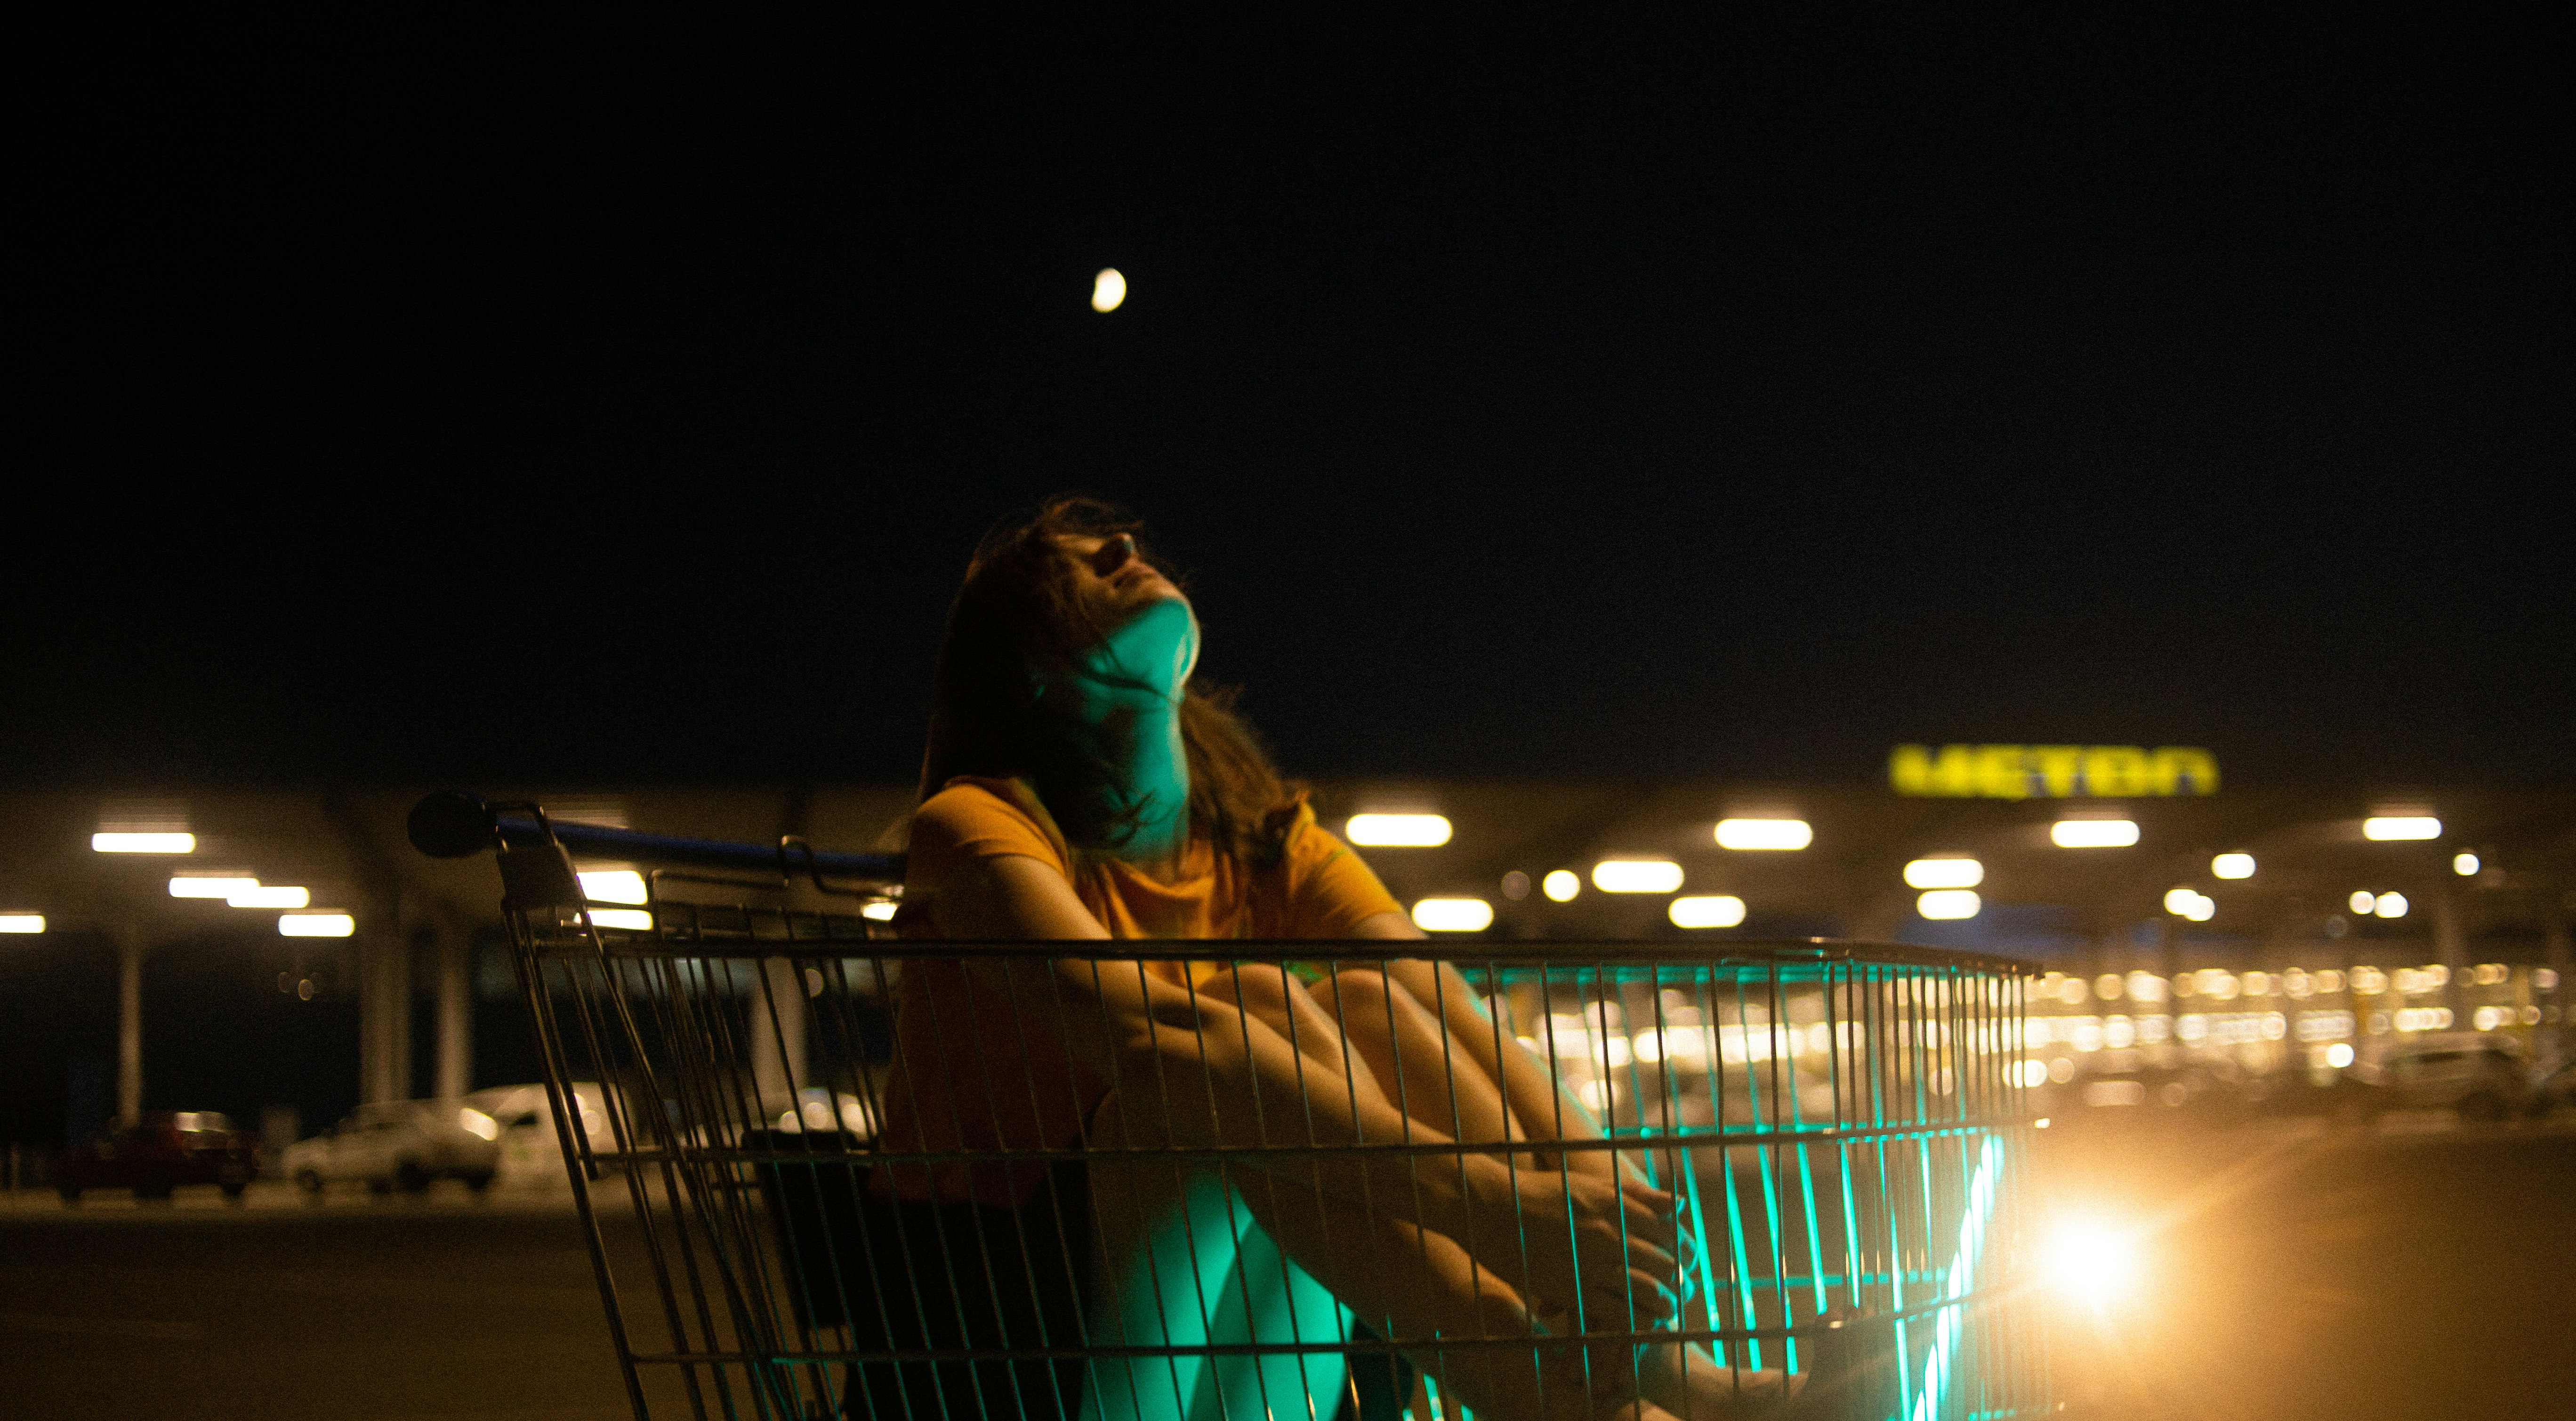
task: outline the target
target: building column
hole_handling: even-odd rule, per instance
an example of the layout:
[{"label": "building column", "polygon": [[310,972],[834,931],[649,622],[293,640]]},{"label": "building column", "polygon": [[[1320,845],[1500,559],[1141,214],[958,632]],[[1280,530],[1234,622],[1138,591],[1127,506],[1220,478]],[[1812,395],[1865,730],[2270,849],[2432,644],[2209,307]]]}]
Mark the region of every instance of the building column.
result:
[{"label": "building column", "polygon": [[2435,957],[2455,977],[2469,964],[2464,930],[2461,921],[2457,896],[2448,885],[2434,887],[2430,893]]},{"label": "building column", "polygon": [[2561,993],[2569,992],[2571,986],[2566,977],[2576,962],[2571,962],[2570,935],[2566,918],[2566,909],[2576,904],[2563,897],[2560,902],[2549,905],[2543,915],[2544,935],[2544,962],[2561,974]]},{"label": "building column", "polygon": [[116,944],[119,956],[118,1121],[129,1126],[138,1122],[142,1111],[143,1088],[142,1017],[142,972],[143,944],[140,930],[129,924],[116,931]]},{"label": "building column", "polygon": [[2551,1062],[2564,1058],[2572,1044],[2576,1044],[2576,1009],[2569,1004],[2576,999],[2576,954],[2572,954],[2566,914],[2572,900],[2553,883],[2543,914],[2544,937],[2543,962],[2557,974],[2557,984],[2549,999],[2560,1015],[2554,1032],[2543,1032],[2544,1059]]},{"label": "building column", "polygon": [[2446,969],[2446,983],[2439,998],[2445,1009],[2456,1011],[2459,1026],[2465,1030],[2470,1015],[2464,1004],[2466,990],[2470,984],[2468,957],[2457,897],[2448,885],[2438,884],[2429,889],[2433,958]]},{"label": "building column", "polygon": [[772,1122],[797,1105],[793,1089],[808,1084],[806,1040],[806,998],[803,976],[796,963],[781,957],[761,960],[760,989],[750,996],[747,1028],[751,1037],[751,1063],[759,1110],[764,1121]]},{"label": "building column", "polygon": [[471,937],[451,923],[440,923],[433,931],[437,968],[435,1097],[442,1099],[459,1099],[471,1089],[472,1070],[471,997]]},{"label": "building column", "polygon": [[361,1100],[369,1103],[407,1099],[411,1094],[409,954],[402,936],[378,923],[363,931],[357,941],[360,969]]}]

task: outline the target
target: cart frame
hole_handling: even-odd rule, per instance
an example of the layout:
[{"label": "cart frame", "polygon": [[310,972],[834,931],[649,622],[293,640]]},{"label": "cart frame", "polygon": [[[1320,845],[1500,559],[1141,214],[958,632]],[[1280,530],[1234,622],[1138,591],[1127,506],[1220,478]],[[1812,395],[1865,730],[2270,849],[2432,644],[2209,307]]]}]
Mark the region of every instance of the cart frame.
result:
[{"label": "cart frame", "polygon": [[[1373,1417],[1439,1403],[1446,1369],[1475,1353],[1540,1349],[1537,1365],[1609,1370],[1647,1345],[1689,1344],[1733,1377],[1811,1373],[1832,1330],[1876,1338],[1870,1397],[1837,1415],[1974,1420],[2047,1411],[2046,1359],[2023,1293],[2029,1134],[2018,1077],[2025,963],[1890,944],[1711,940],[970,944],[893,940],[881,920],[901,859],[652,836],[549,822],[541,808],[444,796],[414,812],[413,841],[440,856],[495,849],[520,990],[542,1054],[559,1138],[631,1405],[647,1418],[1101,1414],[1104,1369],[1169,1371],[1176,1415],[1189,1368],[1251,1377],[1262,1413]],[[1173,961],[1378,968],[1397,955],[1453,965],[1483,1000],[1498,1037],[1517,1037],[1603,1123],[1603,1138],[1554,1142],[1556,1160],[1601,1150],[1679,1195],[1685,1244],[1669,1287],[1687,1301],[1672,1327],[1579,1316],[1572,1329],[1465,1336],[1293,1318],[1289,1337],[1130,1336],[1104,1324],[1112,1281],[1086,1244],[1103,1217],[1085,1182],[1101,1169],[1209,1180],[1226,1201],[1323,1156],[1393,1155],[1452,1170],[1470,1153],[1531,1160],[1532,1140],[1316,1143],[1285,1127],[1249,1149],[1092,1137],[1055,1149],[886,1149],[894,988],[907,967],[968,953],[1007,979],[1076,956],[1122,972]],[[911,1165],[1043,1173],[1045,1216],[901,1212],[880,1173]],[[571,863],[572,851],[644,868],[644,905],[589,903]],[[571,1094],[581,1081],[600,1082],[615,1148],[595,1151]],[[1277,1395],[1285,1377],[1340,1376],[1332,1395]],[[1246,1244],[1191,1236],[1187,1250]],[[995,1029],[1044,1028],[1039,1012]]]}]

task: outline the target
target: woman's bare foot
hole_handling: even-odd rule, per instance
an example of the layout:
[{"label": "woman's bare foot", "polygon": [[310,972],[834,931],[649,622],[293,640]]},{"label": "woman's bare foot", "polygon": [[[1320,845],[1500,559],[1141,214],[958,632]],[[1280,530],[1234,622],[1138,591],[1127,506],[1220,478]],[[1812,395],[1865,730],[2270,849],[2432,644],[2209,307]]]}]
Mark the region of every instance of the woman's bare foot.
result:
[{"label": "woman's bare foot", "polygon": [[1611,1416],[1634,1421],[1672,1421],[1668,1400],[1656,1394],[1635,1363],[1640,1350],[1623,1334],[1588,1339],[1579,1333],[1569,1310],[1523,1313],[1527,1341],[1524,1346],[1460,1348],[1445,1354],[1415,1355],[1414,1363],[1446,1392],[1453,1392],[1480,1421],[1586,1421]]},{"label": "woman's bare foot", "polygon": [[1457,1239],[1488,1269],[1537,1298],[1580,1298],[1588,1315],[1649,1327],[1678,1315],[1680,1301],[1666,1281],[1677,1275],[1673,1250],[1679,1246],[1675,1196],[1640,1179],[1534,1172],[1513,1176],[1509,1188],[1469,1199],[1477,1215],[1472,1233]]},{"label": "woman's bare foot", "polygon": [[1792,1384],[1782,1370],[1721,1367],[1700,1345],[1671,1342],[1641,1347],[1637,1367],[1643,1395],[1668,1411],[1692,1418],[1774,1417]]},{"label": "woman's bare foot", "polygon": [[1644,1399],[1636,1399],[1616,1408],[1596,1414],[1610,1418],[1614,1421],[1680,1421],[1673,1414]]},{"label": "woman's bare foot", "polygon": [[1789,1421],[1877,1421],[1896,1409],[1892,1326],[1884,1320],[1867,1315],[1839,1313],[1828,1318],[1822,1330],[1809,1340],[1811,1362],[1805,1376],[1792,1389],[1790,1403],[1785,1414]]}]

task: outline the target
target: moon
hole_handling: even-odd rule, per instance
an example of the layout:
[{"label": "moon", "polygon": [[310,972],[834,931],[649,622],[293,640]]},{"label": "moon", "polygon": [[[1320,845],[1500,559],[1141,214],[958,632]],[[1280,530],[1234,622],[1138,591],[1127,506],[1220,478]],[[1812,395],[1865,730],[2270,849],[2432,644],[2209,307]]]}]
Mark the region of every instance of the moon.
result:
[{"label": "moon", "polygon": [[1127,293],[1127,280],[1117,268],[1105,268],[1096,273],[1091,301],[1093,310],[1103,313],[1114,311],[1123,303]]}]

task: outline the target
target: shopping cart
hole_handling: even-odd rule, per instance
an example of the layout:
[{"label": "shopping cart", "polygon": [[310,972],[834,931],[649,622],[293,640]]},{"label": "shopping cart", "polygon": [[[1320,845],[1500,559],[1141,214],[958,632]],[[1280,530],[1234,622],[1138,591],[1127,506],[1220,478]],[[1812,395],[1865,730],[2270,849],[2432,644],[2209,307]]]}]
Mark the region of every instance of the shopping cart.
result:
[{"label": "shopping cart", "polygon": [[[1503,1032],[1519,1039],[1602,1124],[1600,1149],[1677,1196],[1683,1243],[1668,1287],[1682,1311],[1661,1327],[1595,1310],[1511,1332],[1416,1331],[1342,1307],[1256,1226],[1250,1204],[1319,1159],[1368,1152],[1428,1173],[1480,1152],[1539,1168],[1529,1140],[1315,1145],[1289,1121],[1262,1121],[1262,1145],[1226,1150],[1094,1129],[1063,1150],[894,1149],[881,1135],[897,1078],[893,1004],[904,973],[935,974],[966,950],[1001,980],[1040,981],[1064,948],[896,941],[888,928],[901,858],[674,838],[550,820],[538,806],[439,795],[414,810],[412,842],[437,857],[495,852],[519,976],[630,1401],[639,1418],[1303,1416],[1315,1421],[1464,1414],[1451,1375],[1485,1357],[1516,1355],[1539,1376],[1570,1366],[1602,1396],[1651,1348],[1696,1347],[1701,1371],[1744,1389],[1686,1397],[1681,1415],[1774,1414],[1761,1378],[1832,1372],[1795,1414],[1921,1420],[2031,1416],[2049,1409],[2038,1331],[2020,1299],[2028,1142],[2018,1083],[2024,968],[2007,960],[1860,943],[1428,941],[1401,951],[1455,966]],[[1017,1204],[943,1202],[890,1186],[904,1170],[1015,1171],[1030,1182]],[[1386,942],[1225,942],[1229,964],[1385,966]],[[932,1082],[912,1074],[913,1111],[984,1111],[1060,1083],[1031,1078]],[[602,903],[573,858],[639,870],[644,902]],[[980,1025],[1020,1039],[996,1061],[1026,1062],[1062,1005]],[[575,1083],[598,1083],[615,1148],[567,1125]],[[1214,944],[1118,942],[1108,968],[1204,957]]]}]

